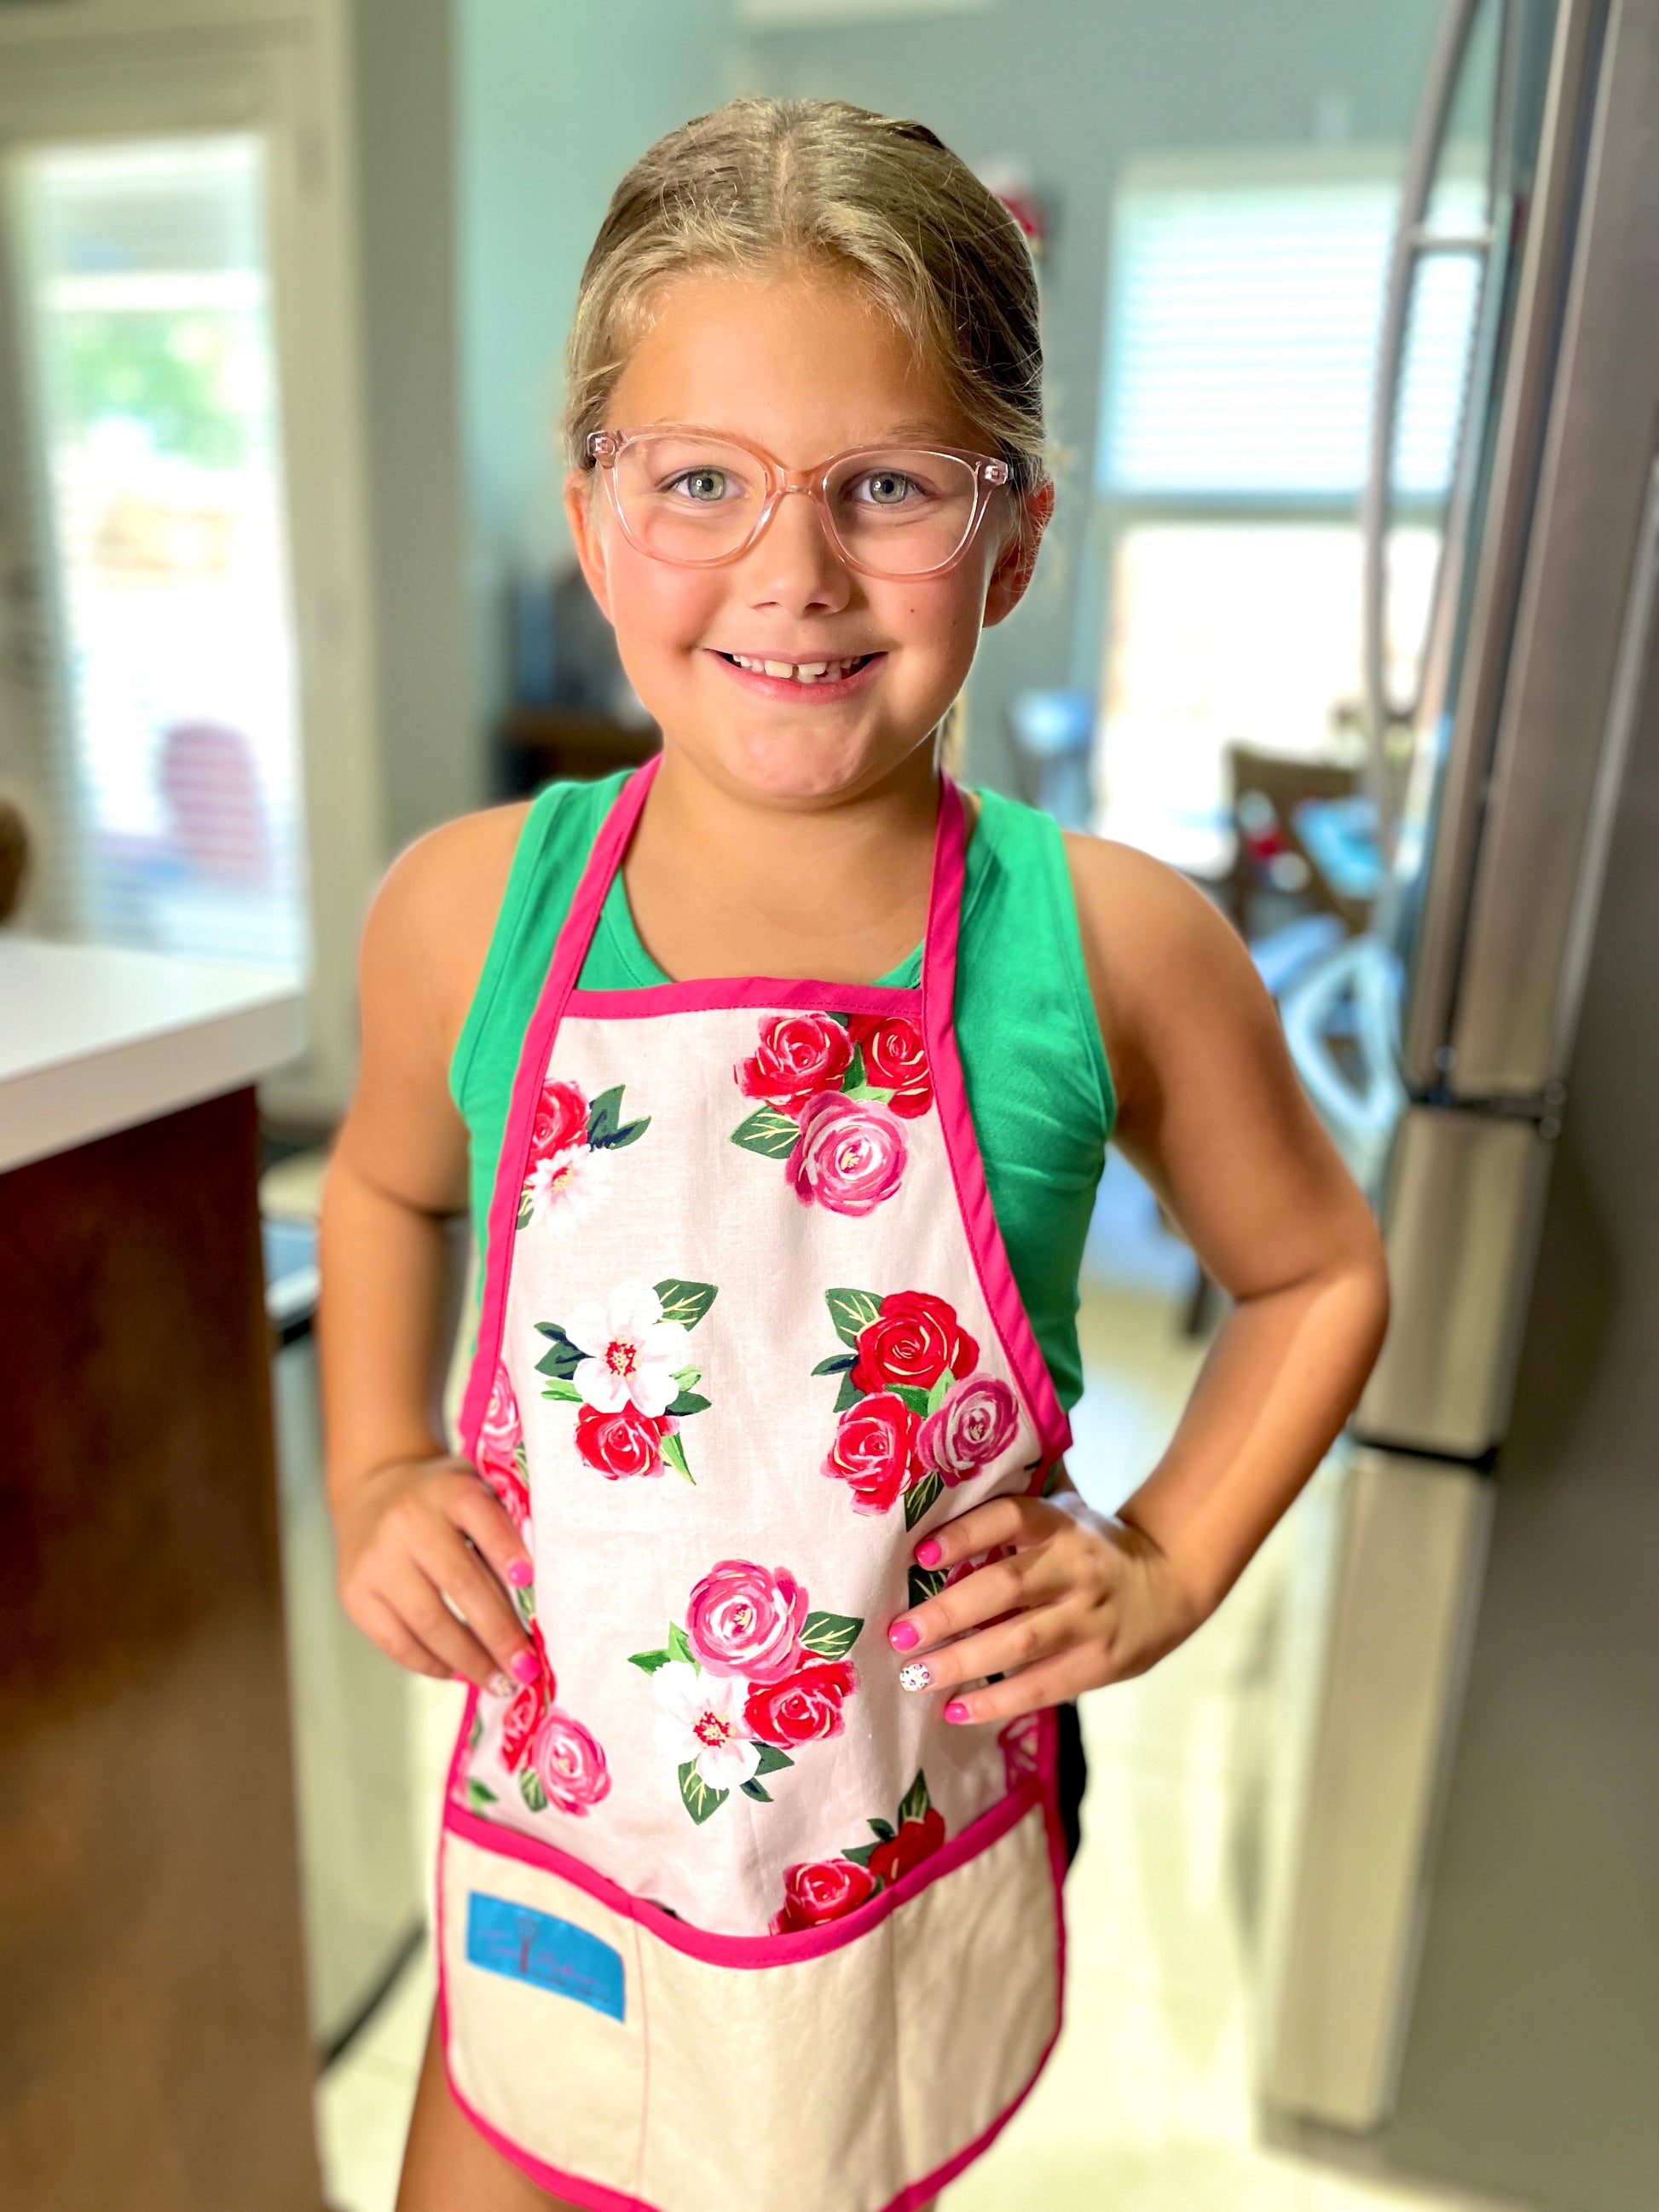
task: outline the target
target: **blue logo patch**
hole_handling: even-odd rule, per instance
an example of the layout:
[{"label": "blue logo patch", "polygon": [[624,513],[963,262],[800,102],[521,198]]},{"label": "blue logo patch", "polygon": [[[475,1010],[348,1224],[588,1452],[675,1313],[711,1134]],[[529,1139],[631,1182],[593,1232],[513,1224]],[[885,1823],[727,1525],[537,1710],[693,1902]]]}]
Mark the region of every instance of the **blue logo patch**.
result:
[{"label": "blue logo patch", "polygon": [[624,2015],[623,1960],[617,1949],[577,1925],[498,1897],[474,1892],[469,1897],[465,1958],[474,1966],[562,1994],[622,2021]]}]

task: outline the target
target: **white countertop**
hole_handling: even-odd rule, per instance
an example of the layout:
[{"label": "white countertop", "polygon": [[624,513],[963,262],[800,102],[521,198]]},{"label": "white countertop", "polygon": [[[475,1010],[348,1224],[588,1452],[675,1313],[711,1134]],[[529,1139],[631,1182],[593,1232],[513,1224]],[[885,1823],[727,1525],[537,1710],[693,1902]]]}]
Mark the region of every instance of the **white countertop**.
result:
[{"label": "white countertop", "polygon": [[0,931],[0,1172],[246,1085],[297,1055],[305,1044],[301,984],[291,975],[125,949],[30,939]]}]

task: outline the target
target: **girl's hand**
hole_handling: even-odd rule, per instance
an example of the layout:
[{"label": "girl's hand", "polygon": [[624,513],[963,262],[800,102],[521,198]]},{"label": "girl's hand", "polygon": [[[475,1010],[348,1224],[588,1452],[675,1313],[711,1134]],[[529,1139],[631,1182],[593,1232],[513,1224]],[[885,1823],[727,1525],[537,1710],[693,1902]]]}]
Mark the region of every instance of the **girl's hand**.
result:
[{"label": "girl's hand", "polygon": [[467,1462],[443,1455],[379,1468],[358,1485],[337,1513],[339,1586],[344,1608],[356,1625],[395,1661],[413,1671],[443,1680],[459,1675],[500,1695],[538,1678],[543,1668],[503,1587],[527,1588],[532,1577],[532,1564],[507,1514]]},{"label": "girl's hand", "polygon": [[906,1660],[900,1679],[908,1689],[950,1692],[943,1717],[953,1723],[1001,1721],[1074,1698],[1079,1692],[1143,1673],[1187,1637],[1202,1619],[1160,1547],[1133,1525],[1093,1511],[1071,1490],[1044,1498],[1025,1496],[995,1498],[943,1525],[915,1547],[917,1565],[946,1571],[978,1554],[1012,1546],[1011,1553],[988,1561],[889,1625],[889,1639]]}]

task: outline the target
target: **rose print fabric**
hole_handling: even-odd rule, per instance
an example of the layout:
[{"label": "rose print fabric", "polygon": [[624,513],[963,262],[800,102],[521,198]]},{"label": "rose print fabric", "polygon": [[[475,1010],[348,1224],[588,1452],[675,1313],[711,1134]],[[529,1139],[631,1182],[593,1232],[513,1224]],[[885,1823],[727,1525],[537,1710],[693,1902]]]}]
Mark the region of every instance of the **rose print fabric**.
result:
[{"label": "rose print fabric", "polygon": [[548,1671],[533,1692],[479,1700],[453,1780],[456,1807],[550,1848],[712,1936],[770,1939],[856,1913],[1006,1800],[1012,1766],[994,1732],[944,1724],[938,1697],[904,1692],[882,1631],[912,1599],[915,1540],[984,1497],[1041,1487],[1063,1417],[1032,1395],[1008,1333],[1025,1327],[987,1214],[964,1221],[966,1112],[933,1064],[921,992],[743,982],[621,994],[571,992],[521,1081],[520,1153],[502,1162],[511,1233],[489,1255],[501,1273],[498,1328],[480,1330],[477,1465],[524,1534],[535,1569],[526,1613]]}]

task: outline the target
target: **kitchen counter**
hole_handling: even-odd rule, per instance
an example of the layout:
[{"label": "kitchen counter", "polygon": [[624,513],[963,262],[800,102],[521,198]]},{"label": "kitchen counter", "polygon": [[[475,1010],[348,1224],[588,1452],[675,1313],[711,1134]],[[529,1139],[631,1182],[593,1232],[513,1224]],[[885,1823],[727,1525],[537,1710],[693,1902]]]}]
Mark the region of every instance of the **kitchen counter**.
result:
[{"label": "kitchen counter", "polygon": [[0,1470],[0,2197],[58,2212],[165,2204],[173,2212],[318,2212],[322,2203],[310,2106],[313,2058],[307,2029],[258,1188],[260,1146],[255,1081],[301,1048],[301,994],[291,978],[145,953],[0,935],[0,1401],[7,1408]]},{"label": "kitchen counter", "polygon": [[303,1043],[301,995],[297,982],[285,975],[132,950],[32,939],[0,932],[0,1172],[245,1085],[296,1055]]}]

